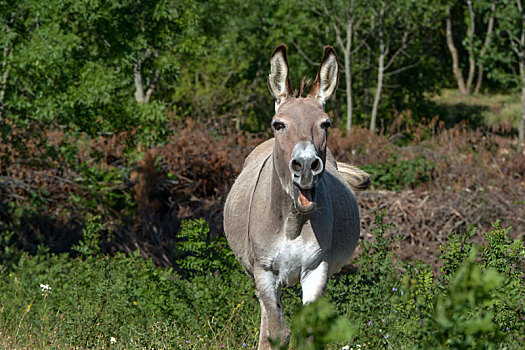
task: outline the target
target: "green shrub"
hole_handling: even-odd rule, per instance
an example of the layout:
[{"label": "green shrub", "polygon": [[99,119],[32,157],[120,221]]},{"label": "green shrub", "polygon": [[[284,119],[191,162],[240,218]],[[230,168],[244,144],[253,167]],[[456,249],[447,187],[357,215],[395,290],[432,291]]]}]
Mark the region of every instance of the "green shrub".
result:
[{"label": "green shrub", "polygon": [[[502,344],[515,349],[520,340],[518,334],[522,334],[525,326],[525,316],[523,298],[525,287],[522,268],[524,255],[523,242],[519,240],[512,240],[507,236],[510,228],[502,229],[497,221],[492,231],[485,235],[487,245],[480,247],[469,240],[475,233],[475,228],[469,227],[465,232],[453,235],[446,246],[442,247],[443,275],[443,284],[437,287],[443,289],[435,301],[433,322],[431,332],[436,335],[434,339],[440,339],[439,343],[429,341],[427,347],[461,349],[485,349],[502,348]],[[476,253],[481,249],[481,257]]]},{"label": "green shrub", "polygon": [[182,229],[178,236],[179,240],[176,244],[175,257],[175,263],[183,274],[190,276],[202,275],[206,275],[213,272],[219,272],[224,274],[228,274],[232,272],[239,273],[243,273],[240,265],[235,258],[224,236],[210,237],[209,225],[203,218],[194,220],[183,220],[181,224]]},{"label": "green shrub", "polygon": [[88,216],[86,226],[83,231],[83,237],[81,241],[76,245],[72,247],[72,251],[76,251],[86,257],[90,256],[94,256],[100,252],[100,230],[102,226],[99,215],[92,216]]},{"label": "green shrub", "polygon": [[449,235],[447,244],[444,246],[440,246],[441,255],[440,258],[443,264],[441,271],[444,277],[449,277],[456,272],[460,265],[468,258],[472,248],[474,245],[470,240],[475,234],[477,230],[474,226],[469,225],[466,230],[458,233],[454,232]]},{"label": "green shrub", "polygon": [[482,257],[483,265],[489,268],[493,268],[502,274],[513,280],[518,280],[523,276],[523,272],[525,252],[524,242],[518,239],[512,240],[509,236],[510,227],[501,229],[499,220],[493,224],[493,230],[492,230],[484,235],[487,244],[482,247]]},{"label": "green shrub", "polygon": [[488,269],[492,269],[498,272],[504,279],[503,285],[498,292],[501,297],[498,303],[494,304],[493,308],[494,320],[499,330],[504,331],[511,332],[511,336],[514,334],[525,334],[525,275],[524,271],[525,265],[525,251],[524,242],[519,239],[511,239],[509,236],[510,227],[501,229],[499,220],[493,224],[493,229],[484,235],[486,241],[485,245],[481,247],[481,260],[484,267]]},{"label": "green shrub", "polygon": [[413,160],[401,160],[398,155],[394,154],[388,158],[386,162],[381,162],[362,166],[361,168],[372,175],[372,184],[374,187],[393,191],[400,191],[406,188],[414,188],[422,184],[431,180],[434,164],[423,157],[416,158]]},{"label": "green shrub", "polygon": [[14,232],[10,230],[3,230],[0,226],[0,268],[2,264],[10,266],[16,262],[20,256],[20,253],[16,246],[16,241],[15,237],[16,237]]},{"label": "green shrub", "polygon": [[504,279],[493,269],[483,270],[476,261],[476,250],[473,249],[468,259],[456,272],[447,289],[446,293],[439,295],[435,306],[434,317],[435,334],[442,348],[463,349],[496,349],[503,339],[504,333],[500,331],[494,321],[493,306],[502,302],[500,291]]},{"label": "green shrub", "polygon": [[[37,256],[24,255],[15,268],[8,273],[2,273],[0,282],[4,287],[0,292],[0,303],[6,306],[0,314],[0,330],[11,337],[10,342],[14,347],[44,348],[51,334],[58,339],[54,341],[68,347],[106,347],[112,337],[118,338],[120,344],[131,344],[137,348],[178,348],[184,340],[208,337],[207,341],[216,344],[227,338],[238,343],[253,341],[256,332],[238,333],[237,329],[253,329],[258,320],[258,303],[254,300],[253,285],[246,275],[240,274],[230,278],[206,276],[190,280],[183,279],[170,269],[155,267],[150,260],[145,260],[137,254],[129,256],[118,254],[114,256],[90,256],[73,259],[67,255],[42,254]],[[51,292],[44,298],[41,294],[40,284],[49,285]]]},{"label": "green shrub", "polygon": [[137,207],[131,191],[127,191],[126,183],[129,170],[112,167],[107,168],[99,166],[92,166],[85,164],[75,165],[81,176],[77,180],[83,191],[78,194],[70,193],[71,199],[76,202],[77,206],[83,209],[94,210],[98,207],[102,207],[107,211],[122,211],[130,213]]},{"label": "green shrub", "polygon": [[[292,342],[297,349],[306,350],[313,350],[324,349],[328,344],[336,341],[351,340],[355,332],[349,321],[336,313],[333,307],[327,299],[323,297],[314,302],[302,307],[293,318],[292,323],[292,334],[294,339]],[[272,340],[271,342],[275,349],[279,349],[283,350],[287,348],[280,344],[278,340]]]}]

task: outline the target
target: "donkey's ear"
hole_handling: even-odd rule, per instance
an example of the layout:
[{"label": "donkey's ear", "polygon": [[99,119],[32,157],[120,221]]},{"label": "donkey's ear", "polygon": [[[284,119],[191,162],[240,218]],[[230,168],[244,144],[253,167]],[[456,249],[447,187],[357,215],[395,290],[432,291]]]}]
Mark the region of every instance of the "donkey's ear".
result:
[{"label": "donkey's ear", "polygon": [[309,94],[309,95],[315,99],[324,107],[326,102],[335,91],[338,83],[339,71],[339,66],[336,52],[332,46],[325,46],[323,57],[316,79]]},{"label": "donkey's ear", "polygon": [[286,45],[281,43],[274,51],[270,59],[271,65],[271,71],[268,78],[268,87],[270,92],[275,99],[275,110],[277,111],[280,105],[286,100],[291,97],[292,94],[289,76],[289,71],[286,53]]}]

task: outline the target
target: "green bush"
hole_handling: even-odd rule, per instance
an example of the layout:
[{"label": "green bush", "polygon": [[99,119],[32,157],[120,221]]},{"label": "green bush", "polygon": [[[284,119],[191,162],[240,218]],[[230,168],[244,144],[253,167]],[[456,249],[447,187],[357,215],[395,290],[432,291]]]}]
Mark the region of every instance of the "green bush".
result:
[{"label": "green bush", "polygon": [[183,274],[193,277],[198,275],[201,276],[218,272],[226,275],[232,272],[238,273],[243,270],[235,258],[233,252],[229,248],[225,236],[210,237],[210,232],[209,225],[203,218],[195,220],[184,220],[181,224],[182,229],[178,236],[179,240],[176,244],[175,257],[175,263]]},{"label": "green bush", "polygon": [[[332,305],[326,298],[322,297],[314,302],[302,307],[292,319],[293,339],[292,343],[297,349],[306,350],[313,350],[324,349],[327,344],[337,341],[346,340],[351,340],[355,332],[350,322],[336,313]],[[286,347],[280,344],[278,340],[270,341],[276,349],[284,350]]]},{"label": "green bush", "polygon": [[442,348],[463,349],[493,349],[503,342],[504,333],[500,331],[494,321],[494,316],[492,306],[504,302],[499,293],[503,283],[503,278],[493,269],[483,270],[475,260],[477,253],[474,248],[465,263],[455,273],[445,293],[439,295],[435,304],[433,327],[434,326],[435,340],[439,339],[439,344]]},{"label": "green bush", "polygon": [[0,226],[0,261],[1,263],[9,266],[15,263],[19,259],[20,254],[16,246],[15,233],[10,230],[3,230]]},{"label": "green bush", "polygon": [[82,240],[76,245],[72,247],[72,251],[76,251],[86,257],[93,256],[97,255],[100,251],[100,230],[102,226],[99,214],[94,216],[90,216],[88,217],[85,229],[83,231]]},{"label": "green bush", "polygon": [[379,188],[394,191],[400,191],[406,188],[414,188],[423,183],[430,181],[432,177],[432,171],[434,167],[433,163],[422,157],[411,160],[406,160],[400,159],[398,155],[394,154],[388,158],[386,162],[381,162],[362,166],[361,168],[372,175],[372,186]]},{"label": "green bush", "polygon": [[444,265],[441,267],[442,277],[449,277],[458,270],[459,266],[469,257],[470,252],[474,245],[470,240],[475,234],[477,230],[475,227],[469,225],[465,231],[457,233],[455,232],[451,233],[448,238],[448,243],[444,246],[440,246],[441,254],[440,259]]},{"label": "green bush", "polygon": [[[480,246],[470,241],[475,232],[474,228],[470,227],[463,233],[453,234],[447,245],[442,248],[441,260],[443,261],[443,284],[437,286],[442,290],[436,297],[434,304],[434,315],[429,331],[436,336],[429,339],[428,348],[474,349],[517,348],[525,326],[525,316],[523,298],[525,294],[525,286],[522,267],[525,254],[522,241],[509,239],[508,235],[510,228],[502,229],[496,221],[491,232],[485,234],[486,245]],[[479,257],[478,250],[482,252]]]}]

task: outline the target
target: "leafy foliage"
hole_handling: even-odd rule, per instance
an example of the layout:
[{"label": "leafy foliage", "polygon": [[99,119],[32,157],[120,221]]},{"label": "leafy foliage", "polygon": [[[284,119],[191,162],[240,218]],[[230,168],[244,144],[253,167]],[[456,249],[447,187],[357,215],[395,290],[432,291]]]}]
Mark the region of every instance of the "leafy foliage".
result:
[{"label": "leafy foliage", "polygon": [[132,125],[144,127],[144,132],[161,131],[160,127],[167,121],[165,113],[166,103],[161,97],[169,95],[173,89],[178,70],[187,57],[199,51],[203,42],[198,29],[199,17],[193,0],[172,2],[156,1],[125,1],[117,3],[56,0],[44,3],[36,1],[4,2],[0,4],[2,32],[7,33],[0,44],[4,49],[2,59],[7,78],[2,87],[5,95],[2,105],[10,119],[17,123],[26,124],[33,120],[83,131],[93,134],[121,130]]},{"label": "leafy foliage", "polygon": [[[350,341],[355,333],[349,321],[336,313],[329,301],[326,298],[322,297],[315,301],[301,308],[293,318],[292,325],[294,332],[295,347],[298,349],[311,350],[323,349],[330,343],[343,340]],[[284,350],[287,348],[275,340],[271,342],[275,349],[280,349]]]},{"label": "leafy foliage", "polygon": [[[85,230],[85,238],[76,248],[87,253],[77,257],[66,254],[49,254],[44,248],[35,256],[24,254],[12,268],[0,267],[0,281],[4,287],[0,291],[0,326],[2,343],[10,347],[31,347],[42,348],[63,346],[138,348],[146,347],[196,349],[207,347],[255,347],[258,338],[259,305],[253,292],[253,284],[237,265],[230,264],[231,254],[225,246],[215,245],[217,255],[206,255],[211,247],[206,224],[201,220],[185,222],[183,229],[187,241],[179,243],[186,248],[178,263],[187,264],[189,271],[156,267],[137,253],[129,255],[119,253],[113,256],[92,253],[97,251],[96,233],[101,229],[99,219],[93,216]],[[486,234],[490,242],[481,250],[482,264],[478,264],[477,245],[460,246],[468,240],[455,240],[443,252],[469,252],[469,255],[445,253],[446,264],[457,268],[444,270],[444,278],[437,278],[427,264],[393,262],[396,239],[384,237],[392,226],[382,222],[382,214],[378,212],[375,224],[375,240],[365,244],[357,260],[359,267],[353,272],[342,273],[331,279],[327,289],[327,298],[301,308],[297,289],[287,290],[283,299],[293,336],[292,345],[299,349],[388,348],[410,349],[415,348],[435,349],[488,348],[500,347],[517,348],[522,341],[525,324],[523,300],[525,285],[519,265],[523,262],[523,242],[507,238],[508,229],[501,229],[496,223],[493,231]],[[212,273],[209,269],[220,261],[222,265]],[[510,260],[500,265],[502,256]]]},{"label": "leafy foliage", "polygon": [[440,247],[441,251],[440,259],[443,263],[441,270],[445,276],[450,276],[457,271],[462,262],[468,258],[473,247],[473,243],[470,240],[476,232],[476,227],[470,226],[466,231],[458,233],[452,233],[446,246]]},{"label": "leafy foliage", "polygon": [[430,161],[423,157],[419,157],[412,160],[406,160],[400,159],[397,155],[393,154],[384,162],[366,165],[361,168],[372,175],[372,183],[375,187],[387,189],[393,191],[399,191],[408,188],[414,188],[432,179],[432,173],[434,166]]},{"label": "leafy foliage", "polygon": [[435,307],[435,313],[434,317],[437,328],[436,334],[439,338],[442,346],[457,349],[488,349],[496,347],[502,340],[503,334],[494,323],[494,315],[489,307],[503,301],[497,294],[503,283],[503,278],[493,269],[483,271],[475,261],[476,251],[472,249],[469,257],[453,277],[446,293],[438,297]]},{"label": "leafy foliage", "polygon": [[92,216],[87,219],[86,227],[83,231],[83,237],[79,244],[72,247],[72,251],[76,251],[84,256],[96,256],[100,251],[100,228],[101,230],[100,216]]},{"label": "leafy foliage", "polygon": [[182,229],[179,235],[179,240],[176,244],[175,260],[179,268],[186,274],[190,276],[202,275],[207,275],[212,272],[219,272],[225,275],[230,274],[233,266],[235,271],[240,270],[240,266],[237,262],[232,251],[226,247],[229,247],[224,236],[212,237],[209,236],[209,225],[203,218],[195,220],[186,220],[181,223]]}]

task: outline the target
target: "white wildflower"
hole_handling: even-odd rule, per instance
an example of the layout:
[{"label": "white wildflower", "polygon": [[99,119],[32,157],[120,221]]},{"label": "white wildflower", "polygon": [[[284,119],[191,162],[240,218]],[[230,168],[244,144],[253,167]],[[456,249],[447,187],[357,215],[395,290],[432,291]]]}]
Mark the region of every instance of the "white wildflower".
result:
[{"label": "white wildflower", "polygon": [[47,284],[40,284],[40,288],[41,288],[42,295],[47,294],[51,294],[51,290],[52,288]]},{"label": "white wildflower", "polygon": [[115,341],[117,341],[115,337],[111,337],[110,339],[110,343],[113,344],[117,342]]}]

